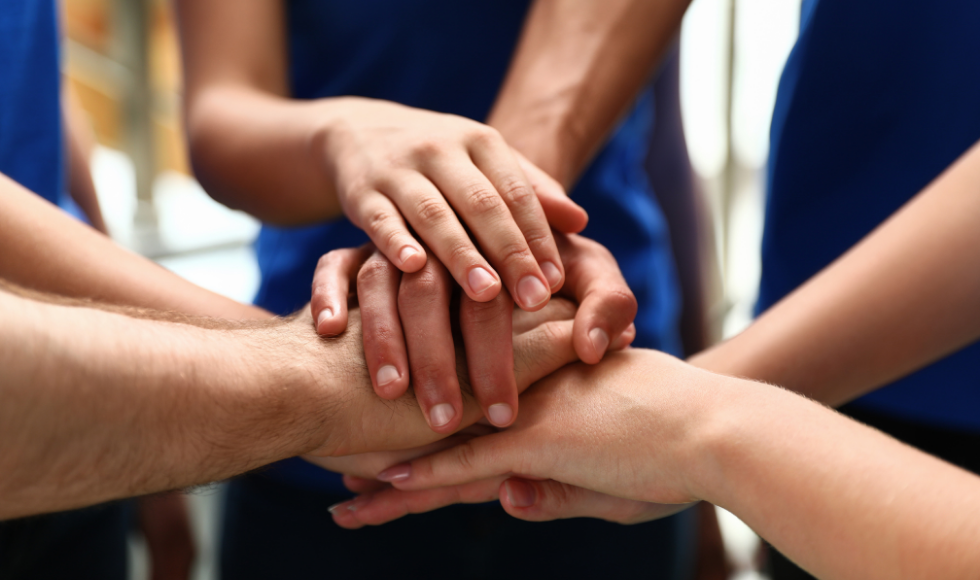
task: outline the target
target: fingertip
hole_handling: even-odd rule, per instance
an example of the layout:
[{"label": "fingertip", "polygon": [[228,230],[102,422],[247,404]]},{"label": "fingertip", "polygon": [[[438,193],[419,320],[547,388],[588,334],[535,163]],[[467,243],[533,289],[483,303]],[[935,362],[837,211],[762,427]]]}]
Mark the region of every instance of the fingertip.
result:
[{"label": "fingertip", "polygon": [[551,292],[544,282],[538,276],[532,275],[527,275],[520,279],[516,287],[516,300],[524,311],[537,311],[544,307],[549,301],[551,296]]},{"label": "fingertip", "polygon": [[508,505],[513,508],[520,509],[525,509],[533,506],[537,500],[537,492],[534,485],[529,482],[516,478],[512,478],[507,480],[503,483],[504,491],[500,494],[502,501],[505,497]]},{"label": "fingertip", "polygon": [[402,373],[395,365],[387,364],[380,367],[375,375],[375,392],[382,398],[391,400],[401,397],[407,390],[408,382],[407,377],[407,373]]},{"label": "fingertip", "polygon": [[482,266],[475,266],[468,271],[467,276],[467,294],[474,300],[480,302],[485,302],[491,300],[496,297],[499,293],[501,286],[499,278],[486,268]]},{"label": "fingertip", "polygon": [[552,294],[561,288],[564,277],[562,273],[556,264],[550,261],[544,261],[538,265],[549,284]]},{"label": "fingertip", "polygon": [[622,350],[630,346],[630,344],[636,339],[636,328],[634,323],[631,323],[618,337],[609,348],[610,351],[615,350]]},{"label": "fingertip", "polygon": [[337,336],[346,330],[346,319],[338,314],[330,307],[324,307],[317,316],[316,328],[317,332],[320,336],[329,337]]},{"label": "fingertip", "polygon": [[506,403],[497,403],[489,406],[486,410],[486,416],[490,423],[497,427],[503,428],[512,424],[516,417],[515,409],[510,405]]},{"label": "fingertip", "polygon": [[413,273],[418,271],[425,265],[427,258],[424,249],[413,244],[409,244],[404,246],[399,250],[397,258],[393,261],[398,265],[399,270],[405,273]]}]

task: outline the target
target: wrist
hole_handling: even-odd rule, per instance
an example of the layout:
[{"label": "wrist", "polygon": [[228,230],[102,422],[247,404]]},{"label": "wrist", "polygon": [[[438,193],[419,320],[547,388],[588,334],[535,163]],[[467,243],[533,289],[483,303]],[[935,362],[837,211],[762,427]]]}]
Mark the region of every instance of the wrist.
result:
[{"label": "wrist", "polygon": [[487,124],[499,131],[506,141],[510,145],[538,167],[560,183],[566,190],[571,187],[581,169],[575,161],[577,146],[581,139],[577,137],[569,121],[568,107],[557,100],[539,103],[526,103],[521,107],[507,107],[495,109],[488,119]]}]

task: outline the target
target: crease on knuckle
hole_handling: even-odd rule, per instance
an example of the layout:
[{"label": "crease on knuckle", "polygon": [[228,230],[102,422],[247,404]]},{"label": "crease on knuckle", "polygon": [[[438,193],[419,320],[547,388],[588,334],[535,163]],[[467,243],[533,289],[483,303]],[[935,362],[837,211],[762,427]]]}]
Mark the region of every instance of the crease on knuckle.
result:
[{"label": "crease on knuckle", "polygon": [[387,260],[377,259],[370,259],[360,269],[357,276],[357,282],[359,287],[383,282],[388,278],[391,270],[391,265]]},{"label": "crease on knuckle", "polygon": [[536,196],[534,190],[527,184],[519,180],[508,180],[501,184],[498,188],[499,193],[507,202],[509,206],[524,206],[530,204]]},{"label": "crease on knuckle", "polygon": [[465,198],[470,209],[478,215],[483,216],[500,214],[504,209],[504,201],[497,191],[482,184],[477,184],[467,188]]},{"label": "crease on knuckle", "polygon": [[500,249],[500,258],[501,263],[507,266],[516,265],[533,259],[530,249],[522,238],[522,240],[504,244]]},{"label": "crease on knuckle", "polygon": [[421,221],[428,223],[440,223],[447,220],[451,211],[448,206],[442,198],[429,195],[421,195],[415,205],[416,213]]},{"label": "crease on knuckle", "polygon": [[442,296],[448,289],[448,283],[440,274],[428,266],[415,273],[404,276],[398,295],[399,305],[403,305],[404,300],[406,306],[410,305],[417,297],[422,296],[428,299]]},{"label": "crease on knuckle", "polygon": [[469,140],[472,145],[479,147],[490,147],[502,144],[503,138],[497,129],[481,123],[474,123],[469,132]]}]

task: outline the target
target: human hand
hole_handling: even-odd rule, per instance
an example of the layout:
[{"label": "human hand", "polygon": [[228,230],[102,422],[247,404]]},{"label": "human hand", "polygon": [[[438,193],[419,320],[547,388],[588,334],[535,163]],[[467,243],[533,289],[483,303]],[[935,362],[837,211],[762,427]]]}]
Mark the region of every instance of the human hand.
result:
[{"label": "human hand", "polygon": [[[333,355],[333,360],[345,361],[335,365],[328,371],[340,385],[341,392],[332,394],[332,400],[344,402],[331,410],[331,427],[328,437],[310,454],[320,456],[338,456],[377,451],[408,449],[429,444],[443,437],[430,429],[419,411],[419,403],[413,394],[407,393],[393,400],[380,399],[374,393],[365,369],[361,347],[360,317],[357,308],[348,311],[350,326],[344,334],[332,340],[316,337],[309,309],[304,311],[296,319],[297,323],[309,326],[307,331],[315,341],[328,341],[341,351]],[[535,381],[576,359],[572,343],[572,315],[575,308],[566,301],[555,300],[539,312],[531,313],[513,310],[513,353],[511,371],[516,380],[518,390],[522,391]],[[466,366],[460,349],[456,353],[462,389],[462,399],[459,426],[471,425],[480,418],[480,410],[466,381]]]},{"label": "human hand", "polygon": [[[565,278],[549,223],[571,232],[582,231],[588,218],[583,210],[568,198],[558,184],[513,151],[496,130],[467,118],[417,109],[386,101],[352,97],[345,100],[342,115],[332,116],[319,149],[345,214],[371,238],[378,248],[401,272],[418,272],[426,262],[426,250],[412,234],[409,225],[440,260],[470,299],[481,302],[493,299],[501,291],[501,280],[522,309],[533,310],[542,307]],[[464,228],[469,227],[479,249]]]},{"label": "human hand", "polygon": [[487,501],[499,495],[505,508],[515,516],[535,520],[588,515],[623,522],[644,521],[679,511],[700,498],[690,483],[693,442],[698,441],[699,414],[704,411],[704,392],[713,375],[699,371],[663,354],[652,351],[633,350],[612,354],[597,366],[572,365],[544,379],[523,397],[523,413],[510,429],[469,440],[451,449],[385,470],[377,478],[399,488],[381,490],[353,501],[353,510],[334,510],[338,523],[350,527],[376,523],[462,501]]},{"label": "human hand", "polygon": [[[432,259],[419,272],[403,275],[383,256],[368,246],[357,249],[336,250],[323,256],[314,275],[311,307],[320,335],[335,335],[343,332],[348,320],[346,306],[352,278],[356,276],[364,326],[364,351],[374,389],[381,398],[397,398],[405,392],[411,379],[417,396],[431,427],[439,433],[450,433],[457,427],[461,402],[452,347],[453,339],[449,324],[452,281],[444,267]],[[608,350],[626,347],[635,336],[636,301],[611,254],[598,243],[579,236],[558,234],[555,238],[566,269],[566,282],[560,294],[580,303],[573,326],[573,343],[579,359],[596,364]],[[498,428],[511,424],[516,416],[518,391],[511,370],[498,362],[512,358],[510,315],[514,307],[505,292],[488,302],[478,303],[462,295],[460,302],[460,325],[473,391],[486,417]]]}]

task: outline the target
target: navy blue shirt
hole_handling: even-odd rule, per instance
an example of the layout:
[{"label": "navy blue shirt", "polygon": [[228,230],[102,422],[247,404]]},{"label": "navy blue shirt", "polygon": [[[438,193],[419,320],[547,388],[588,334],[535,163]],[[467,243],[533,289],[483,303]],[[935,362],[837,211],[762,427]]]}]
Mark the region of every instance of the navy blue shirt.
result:
[{"label": "navy blue shirt", "polygon": [[60,81],[58,27],[54,0],[0,0],[0,172],[53,203],[58,204],[64,198],[64,152],[62,138],[62,114],[60,104]]},{"label": "navy blue shirt", "polygon": [[[945,0],[936,3],[913,0],[804,0],[800,36],[789,58],[780,82],[771,131],[771,146],[759,310],[766,309],[836,259],[907,202],[980,138],[980,3],[975,0]],[[859,406],[904,418],[980,432],[980,344],[974,344],[942,361],[857,400]]]},{"label": "navy blue shirt", "polygon": [[[512,57],[529,5],[529,0],[460,1],[456,0],[363,0],[358,2],[310,0],[290,0],[288,7],[291,95],[302,100],[351,94],[387,100],[484,121],[497,95]],[[652,124],[652,93],[648,91],[584,174],[571,196],[590,213],[590,224],[583,234],[607,246],[614,254],[639,302],[636,345],[681,354],[677,325],[680,301],[666,226],[644,172],[643,161]],[[319,256],[333,248],[355,246],[367,241],[366,235],[344,219],[332,223],[302,228],[263,227],[256,245],[262,277],[256,304],[279,314],[290,313],[308,303],[312,275]],[[291,469],[302,470],[307,481],[322,477],[314,468],[291,462]]]}]

